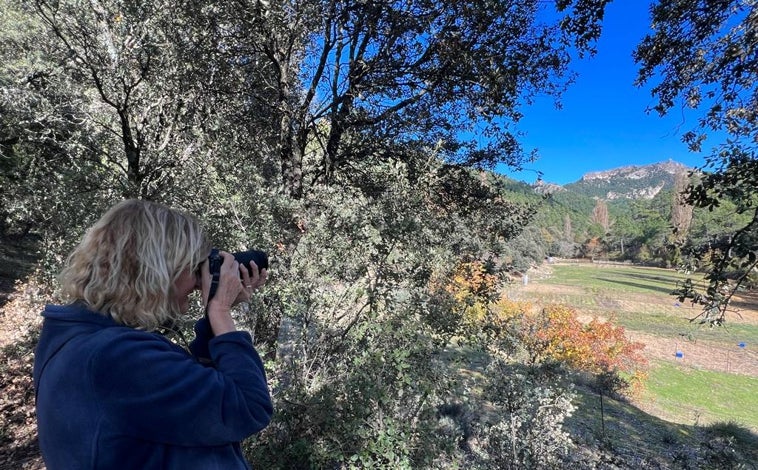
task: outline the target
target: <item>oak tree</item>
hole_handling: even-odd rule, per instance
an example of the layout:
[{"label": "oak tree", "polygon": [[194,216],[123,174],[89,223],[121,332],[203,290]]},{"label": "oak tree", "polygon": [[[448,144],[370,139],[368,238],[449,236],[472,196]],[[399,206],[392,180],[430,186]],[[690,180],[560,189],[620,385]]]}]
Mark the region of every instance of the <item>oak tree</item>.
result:
[{"label": "oak tree", "polygon": [[[255,99],[277,116],[272,123],[287,193],[299,198],[305,184],[336,181],[341,170],[345,178],[355,177],[354,162],[369,159],[398,157],[398,143],[436,147],[447,161],[469,165],[484,165],[502,162],[518,167],[527,157],[521,149],[514,124],[521,118],[520,106],[538,94],[558,95],[569,81],[567,71],[571,46],[581,53],[592,52],[607,0],[562,0],[548,3],[538,0],[467,0],[454,2],[374,0],[370,1],[300,0],[267,3],[264,9],[254,0],[239,0],[234,7],[244,19],[239,28],[262,40],[245,44],[251,56],[272,73],[266,99]],[[553,16],[541,14],[541,8],[554,8]]]},{"label": "oak tree", "polygon": [[733,201],[739,214],[746,214],[748,222],[728,236],[692,250],[694,265],[699,266],[710,257],[714,260],[705,267],[709,284],[706,292],[696,292],[688,283],[677,293],[682,299],[688,298],[703,306],[703,313],[698,317],[702,323],[723,324],[729,303],[736,290],[745,285],[758,264],[756,249],[758,238],[758,159],[756,155],[758,139],[758,5],[755,1],[735,0],[658,0],[651,8],[653,31],[642,40],[633,55],[640,66],[637,84],[653,83],[652,94],[658,100],[653,109],[661,114],[682,110],[692,110],[699,116],[696,125],[684,134],[683,141],[694,151],[701,151],[713,136],[727,136],[720,142],[715,142],[698,181],[687,188],[687,201],[698,208],[713,208],[726,200]]}]

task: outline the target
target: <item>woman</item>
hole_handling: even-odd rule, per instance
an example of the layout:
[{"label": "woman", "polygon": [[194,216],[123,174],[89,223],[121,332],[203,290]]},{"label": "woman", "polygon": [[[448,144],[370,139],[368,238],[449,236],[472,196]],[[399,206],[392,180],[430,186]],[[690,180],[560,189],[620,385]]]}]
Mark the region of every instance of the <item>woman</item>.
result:
[{"label": "woman", "polygon": [[[267,273],[251,263],[251,273],[225,252],[215,296],[207,303],[210,280],[207,260],[211,247],[195,218],[153,202],[129,199],[110,209],[88,232],[70,256],[61,274],[62,293],[71,303],[46,306],[34,367],[40,449],[48,469],[248,469],[238,442],[268,426],[273,410],[262,363],[248,332],[237,331],[229,309],[238,302],[249,300],[252,291],[265,283]],[[155,330],[171,325],[189,309],[189,294],[201,288],[207,315],[195,325],[196,336],[188,351],[168,340]]]}]

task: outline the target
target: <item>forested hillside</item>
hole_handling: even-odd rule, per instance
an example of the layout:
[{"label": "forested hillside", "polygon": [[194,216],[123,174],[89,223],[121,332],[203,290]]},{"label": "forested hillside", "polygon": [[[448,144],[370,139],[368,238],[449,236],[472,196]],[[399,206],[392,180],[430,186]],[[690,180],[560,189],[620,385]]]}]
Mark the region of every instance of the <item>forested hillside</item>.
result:
[{"label": "forested hillside", "polygon": [[681,193],[700,177],[696,168],[688,168],[674,161],[650,165],[610,169],[585,176],[582,180],[562,186],[553,185],[548,190],[543,183],[531,187],[523,183],[511,182],[505,186],[511,200],[527,201],[538,208],[533,221],[525,229],[524,234],[509,243],[506,256],[510,256],[515,269],[523,270],[532,265],[541,263],[545,257],[586,258],[633,262],[661,267],[677,267],[683,262],[682,251],[714,243],[750,221],[750,214],[740,213],[734,201],[724,198],[717,207],[709,208],[694,208],[681,199]]},{"label": "forested hillside", "polygon": [[[573,410],[575,376],[587,376],[600,396],[619,398],[642,366],[635,353],[639,348],[611,323],[582,327],[570,309],[535,310],[509,302],[502,290],[512,277],[550,256],[624,259],[674,266],[687,246],[709,249],[708,237],[741,229],[754,206],[734,190],[714,195],[712,179],[705,194],[718,200],[712,213],[699,198],[691,218],[678,194],[683,185],[662,189],[651,199],[621,200],[568,190],[544,196],[490,171],[499,163],[520,168],[532,157],[520,147],[518,123],[525,104],[539,94],[558,98],[571,81],[571,58],[593,54],[607,0],[515,1],[241,1],[0,0],[0,219],[5,286],[13,286],[3,299],[2,380],[1,464],[9,468],[39,468],[30,373],[42,304],[58,301],[56,274],[86,228],[114,203],[131,197],[158,201],[197,215],[216,246],[230,250],[261,248],[271,255],[270,281],[236,320],[251,331],[265,358],[276,409],[273,424],[242,446],[254,468],[597,468],[571,451],[578,445],[562,425]],[[568,360],[572,349],[602,348],[602,360]],[[473,357],[482,376],[460,374],[461,357]],[[614,460],[597,442],[586,452]],[[632,457],[616,459],[621,466],[645,465]],[[573,338],[560,337],[561,325],[572,325]],[[575,340],[567,350],[554,346]]]}]

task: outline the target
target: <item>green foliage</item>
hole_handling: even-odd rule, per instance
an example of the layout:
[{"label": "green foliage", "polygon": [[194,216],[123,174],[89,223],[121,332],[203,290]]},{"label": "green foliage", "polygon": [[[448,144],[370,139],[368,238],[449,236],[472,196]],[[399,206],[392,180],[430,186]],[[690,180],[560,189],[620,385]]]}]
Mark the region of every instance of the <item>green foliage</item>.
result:
[{"label": "green foliage", "polygon": [[[253,463],[262,468],[451,468],[476,462],[485,467],[557,466],[571,445],[561,425],[571,411],[571,391],[550,380],[559,374],[497,361],[488,369],[487,398],[497,411],[490,427],[481,427],[463,412],[453,417],[442,412],[476,395],[466,384],[456,383],[442,358],[452,342],[508,357],[519,337],[513,318],[522,308],[491,303],[506,270],[525,270],[552,252],[569,253],[598,232],[588,219],[595,201],[566,193],[543,199],[524,186],[480,169],[497,161],[519,166],[527,160],[516,138],[521,104],[542,93],[557,96],[566,84],[570,44],[590,53],[606,0],[412,2],[224,2],[106,1],[94,3],[1,0],[0,133],[3,232],[40,232],[48,279],[85,228],[116,200],[135,196],[159,200],[195,213],[203,220],[215,244],[226,249],[261,248],[272,253],[271,283],[239,321],[255,328],[256,339],[266,356],[278,412],[270,428],[244,445]],[[609,203],[612,218],[626,218],[624,233],[655,250],[661,222],[651,214],[664,206],[614,211]],[[478,268],[467,273],[455,293],[440,288],[465,264]],[[541,8],[556,8],[559,21],[544,24]],[[472,449],[477,437],[486,446]]]},{"label": "green foliage", "polygon": [[562,427],[564,421],[576,409],[572,403],[573,394],[570,388],[565,388],[556,383],[552,374],[545,375],[539,369],[522,371],[501,360],[495,360],[486,370],[487,382],[484,393],[496,406],[494,413],[497,417],[493,423],[488,423],[480,431],[480,437],[485,443],[486,455],[483,468],[502,469],[541,468],[561,468],[569,451],[573,446],[569,435]]},{"label": "green foliage", "polygon": [[[442,273],[460,259],[498,253],[532,215],[531,207],[507,200],[496,177],[443,164],[456,145],[434,149],[415,141],[423,125],[445,130],[445,116],[463,116],[436,112],[457,100],[483,99],[466,107],[491,106],[493,112],[513,113],[519,94],[552,87],[553,76],[531,68],[515,71],[515,77],[535,78],[511,90],[511,81],[494,81],[486,88],[496,95],[455,91],[453,67],[473,79],[484,70],[470,70],[469,64],[490,64],[480,57],[504,53],[498,42],[484,43],[469,56],[438,46],[456,38],[457,11],[475,16],[479,10],[419,3],[445,31],[427,68],[405,69],[399,55],[352,57],[349,67],[383,61],[428,82],[433,67],[442,67],[435,86],[402,112],[386,113],[388,124],[371,126],[351,120],[367,113],[374,98],[388,99],[398,90],[375,71],[359,77],[351,72],[347,90],[338,90],[334,107],[296,103],[302,74],[284,74],[301,66],[303,49],[293,47],[288,57],[278,39],[309,36],[322,22],[290,23],[289,13],[273,3],[267,12],[252,3],[233,10],[223,2],[211,5],[107,2],[34,2],[35,14],[8,0],[11,24],[31,23],[21,36],[10,27],[3,29],[20,47],[3,49],[5,64],[21,64],[17,69],[3,69],[3,158],[11,203],[7,214],[43,233],[47,271],[51,276],[84,228],[117,199],[136,196],[160,200],[200,215],[216,244],[227,249],[252,246],[272,251],[272,282],[265,297],[256,300],[265,315],[241,314],[240,322],[256,325],[256,337],[278,360],[270,365],[274,382],[280,385],[279,420],[251,449],[254,456],[280,456],[282,465],[344,462],[364,466],[419,464],[449,446],[450,440],[436,437],[435,410],[447,388],[429,361],[442,345],[431,340],[428,282],[433,273]],[[384,24],[394,5],[387,4],[362,16],[369,5],[338,4],[343,11],[327,19],[350,27],[333,31],[356,34],[320,44],[330,49],[360,37],[377,44],[391,44],[395,39],[372,35],[383,28],[361,30],[366,20]],[[523,4],[518,15],[500,15],[521,32],[486,28],[466,34],[499,34],[517,50],[532,41],[531,30],[517,24],[534,14],[533,5]],[[304,194],[292,189],[293,154],[307,177]],[[418,35],[399,22],[389,31],[406,43]],[[298,116],[294,111],[317,109],[338,110],[325,118]],[[551,46],[543,43],[543,58],[556,57],[556,75],[566,65]],[[295,3],[294,14],[314,13],[319,2]],[[39,51],[40,63],[21,63],[26,51]],[[343,98],[361,87],[367,99],[350,102]],[[224,31],[240,30],[237,44]],[[504,148],[513,164],[521,158]],[[256,454],[255,448],[282,450]],[[342,55],[329,53],[328,59],[344,60]],[[403,146],[388,139],[400,135]]]},{"label": "green foliage", "polygon": [[253,463],[268,468],[288,468],[348,466],[353,465],[362,468],[415,468],[432,456],[446,452],[450,443],[438,436],[434,418],[436,407],[445,388],[445,379],[439,375],[440,367],[430,354],[435,349],[418,332],[424,326],[402,318],[382,320],[376,318],[354,328],[343,337],[329,341],[334,347],[327,351],[323,336],[328,334],[316,325],[308,334],[315,336],[308,341],[298,342],[302,353],[281,357],[289,382],[280,389],[275,421],[249,448]]},{"label": "green foliage", "polygon": [[[724,130],[738,139],[755,135],[755,131],[758,69],[754,39],[754,23],[757,12],[754,3],[735,0],[712,2],[697,0],[658,0],[651,8],[653,32],[644,38],[635,51],[635,59],[640,65],[638,84],[656,80],[651,94],[659,100],[654,109],[662,115],[677,105],[702,111],[699,123],[702,130]],[[684,137],[692,149],[699,149],[705,136],[692,132]],[[750,148],[749,138],[741,142]]]},{"label": "green foliage", "polygon": [[[283,319],[278,337],[277,362],[273,363],[278,414],[270,428],[248,446],[251,459],[260,466],[282,468],[309,466],[404,467],[417,468],[431,465],[435,457],[451,460],[456,453],[455,440],[436,416],[437,409],[452,393],[438,356],[453,334],[466,336],[466,315],[458,315],[449,303],[436,302],[429,285],[435,275],[444,278],[460,259],[474,259],[496,246],[497,240],[506,238],[520,223],[504,216],[494,221],[486,220],[476,197],[477,191],[492,195],[491,209],[518,207],[497,199],[497,188],[481,181],[477,173],[454,173],[454,180],[462,190],[460,200],[451,200],[439,189],[450,182],[450,170],[433,159],[424,166],[415,160],[413,168],[403,162],[366,164],[359,187],[333,186],[309,192],[297,215],[300,233],[291,254],[280,254],[263,303]],[[481,231],[478,224],[488,224],[491,230]],[[477,283],[471,294],[483,294]]]},{"label": "green foliage", "polygon": [[755,191],[755,185],[758,180],[758,160],[753,156],[739,156],[734,158],[722,154],[721,166],[712,172],[705,172],[699,182],[689,188],[687,196],[696,207],[723,214],[733,211],[719,232],[709,234],[707,239],[693,239],[691,243],[683,248],[686,258],[682,268],[688,272],[700,268],[707,270],[708,288],[703,292],[687,284],[677,292],[678,297],[689,299],[702,306],[702,313],[699,317],[699,322],[718,326],[725,321],[726,313],[733,296],[739,289],[751,286],[758,262],[755,248],[758,243],[758,195]]},{"label": "green foliage", "polygon": [[[338,172],[351,170],[352,164],[378,154],[394,152],[397,146],[437,146],[445,160],[469,165],[502,162],[518,166],[526,159],[513,130],[523,101],[543,92],[557,97],[567,82],[568,49],[572,44],[582,52],[589,51],[600,32],[599,26],[606,0],[564,1],[555,6],[532,0],[525,2],[493,2],[474,0],[454,3],[415,1],[409,3],[299,0],[285,4],[253,0],[234,3],[214,2],[201,7],[191,3],[165,10],[181,14],[156,23],[189,27],[192,34],[170,38],[169,44],[189,42],[183,52],[193,70],[205,62],[204,85],[214,90],[220,86],[223,92],[213,104],[221,104],[230,97],[242,98],[244,112],[236,115],[254,126],[258,139],[277,160],[282,190],[297,200],[315,184],[335,183]],[[557,9],[559,15],[541,15],[543,8]],[[197,80],[197,76],[187,73],[179,78]],[[232,77],[231,86],[220,85]],[[546,16],[555,20],[547,23],[542,21]]]},{"label": "green foliage", "polygon": [[733,0],[706,2],[695,0],[659,0],[652,8],[653,32],[644,38],[635,52],[635,59],[640,65],[638,84],[656,80],[652,92],[658,101],[654,108],[662,115],[677,105],[699,111],[698,127],[686,133],[683,140],[693,150],[700,152],[710,133],[727,137],[715,145],[703,168],[703,177],[687,189],[688,201],[696,207],[713,209],[726,200],[735,202],[735,211],[746,216],[747,221],[730,232],[726,238],[708,246],[699,245],[690,250],[690,265],[711,257],[708,273],[709,285],[705,293],[693,292],[689,296],[704,307],[700,322],[712,325],[722,325],[732,294],[746,282],[758,259],[755,254],[757,217],[755,182],[758,178],[758,162],[756,158],[758,94],[758,67],[754,36],[758,7],[752,2]]}]

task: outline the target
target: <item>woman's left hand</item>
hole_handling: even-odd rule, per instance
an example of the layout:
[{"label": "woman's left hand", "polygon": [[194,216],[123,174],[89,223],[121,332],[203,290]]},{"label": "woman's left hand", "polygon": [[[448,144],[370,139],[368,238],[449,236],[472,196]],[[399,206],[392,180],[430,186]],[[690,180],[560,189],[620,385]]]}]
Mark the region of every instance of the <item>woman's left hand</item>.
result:
[{"label": "woman's left hand", "polygon": [[242,302],[249,301],[254,291],[264,285],[267,279],[267,270],[265,269],[260,270],[253,260],[249,261],[250,269],[240,263],[239,267],[241,280],[243,287],[232,305],[236,305]]}]

